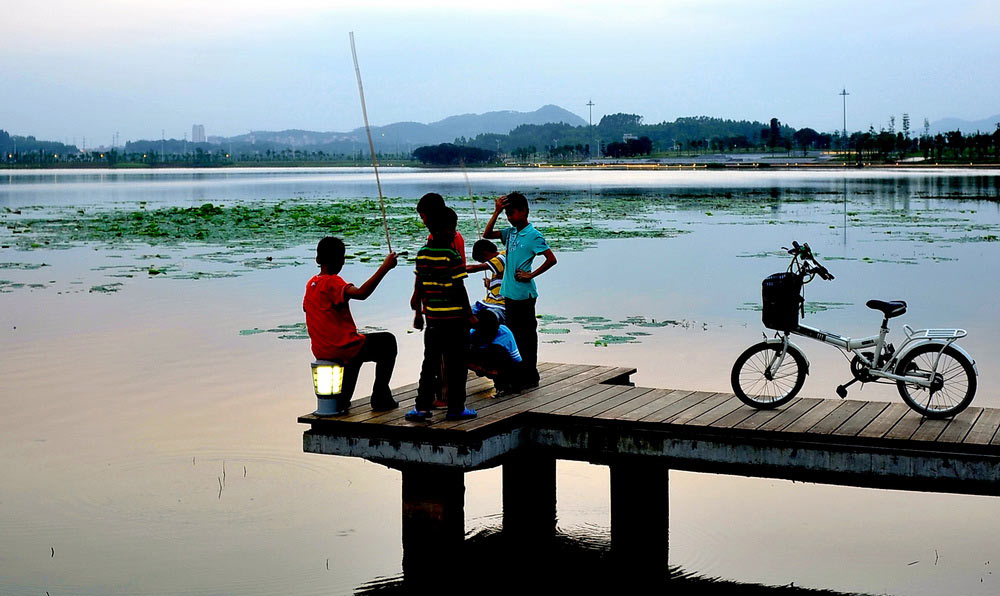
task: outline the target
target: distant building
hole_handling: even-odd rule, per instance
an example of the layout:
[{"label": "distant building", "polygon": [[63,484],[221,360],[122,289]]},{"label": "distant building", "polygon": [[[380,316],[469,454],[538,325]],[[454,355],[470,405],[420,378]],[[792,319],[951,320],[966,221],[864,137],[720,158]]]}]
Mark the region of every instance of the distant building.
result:
[{"label": "distant building", "polygon": [[624,133],[622,138],[622,142],[626,142],[630,140],[636,140],[639,138],[635,135],[630,133]]},{"label": "distant building", "polygon": [[202,143],[206,142],[206,138],[205,134],[204,125],[198,124],[194,124],[192,127],[192,143]]}]

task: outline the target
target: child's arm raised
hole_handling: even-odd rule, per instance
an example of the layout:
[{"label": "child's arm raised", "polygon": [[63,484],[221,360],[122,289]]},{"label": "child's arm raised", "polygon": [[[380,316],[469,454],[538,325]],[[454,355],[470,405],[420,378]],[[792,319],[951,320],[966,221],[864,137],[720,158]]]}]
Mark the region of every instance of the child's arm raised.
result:
[{"label": "child's arm raised", "polygon": [[344,291],[345,298],[351,299],[364,300],[370,296],[389,271],[397,265],[397,256],[395,252],[390,252],[378,269],[371,277],[358,288],[351,284],[346,287]]},{"label": "child's arm raised", "polygon": [[475,264],[466,264],[466,273],[472,273],[489,269],[491,267],[486,263],[479,263]]},{"label": "child's arm raised", "polygon": [[500,239],[502,234],[498,231],[494,231],[494,227],[499,215],[504,209],[506,205],[506,195],[497,198],[495,202],[495,209],[490,219],[487,223],[482,234],[484,239]]}]

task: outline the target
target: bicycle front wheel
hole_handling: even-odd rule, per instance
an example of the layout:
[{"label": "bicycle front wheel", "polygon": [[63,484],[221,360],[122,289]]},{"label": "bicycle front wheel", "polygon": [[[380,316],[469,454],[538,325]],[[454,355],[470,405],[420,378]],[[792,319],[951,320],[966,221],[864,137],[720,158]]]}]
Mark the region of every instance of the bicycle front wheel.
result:
[{"label": "bicycle front wheel", "polygon": [[771,366],[779,356],[781,351],[781,344],[761,342],[746,349],[735,361],[731,374],[731,383],[735,394],[743,403],[759,409],[769,409],[779,407],[794,398],[803,386],[807,370],[805,358],[799,350],[790,345],[780,365],[776,370],[770,371]]},{"label": "bicycle front wheel", "polygon": [[[942,352],[941,344],[930,343],[918,346],[903,357],[896,368],[896,374],[930,380],[931,388],[903,381],[897,381],[897,388],[904,402],[914,410],[928,418],[944,418],[954,416],[963,410],[971,403],[977,388],[977,381],[973,364],[960,352],[951,346],[946,346]],[[936,372],[931,373],[935,360],[937,360]]]}]

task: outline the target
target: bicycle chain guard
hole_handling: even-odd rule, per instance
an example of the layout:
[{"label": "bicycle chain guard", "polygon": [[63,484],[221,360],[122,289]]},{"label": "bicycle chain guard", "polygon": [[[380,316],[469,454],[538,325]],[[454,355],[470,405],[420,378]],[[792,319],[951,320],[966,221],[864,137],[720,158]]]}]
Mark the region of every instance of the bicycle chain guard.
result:
[{"label": "bicycle chain guard", "polygon": [[[869,366],[857,355],[855,355],[850,364],[850,369],[853,376],[857,381],[864,383],[870,382],[875,379],[869,374]],[[871,359],[874,353],[868,352],[862,354],[867,358]]]}]

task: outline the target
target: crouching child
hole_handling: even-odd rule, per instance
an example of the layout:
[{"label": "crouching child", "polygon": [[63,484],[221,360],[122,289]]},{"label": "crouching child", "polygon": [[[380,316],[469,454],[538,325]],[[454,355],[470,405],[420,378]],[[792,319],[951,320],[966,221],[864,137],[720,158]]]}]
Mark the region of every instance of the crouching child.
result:
[{"label": "crouching child", "polygon": [[489,310],[483,310],[477,317],[477,322],[470,335],[470,346],[468,367],[478,375],[490,378],[494,381],[496,397],[513,392],[515,385],[514,368],[522,359],[511,331],[505,325],[501,324],[495,314]]}]

